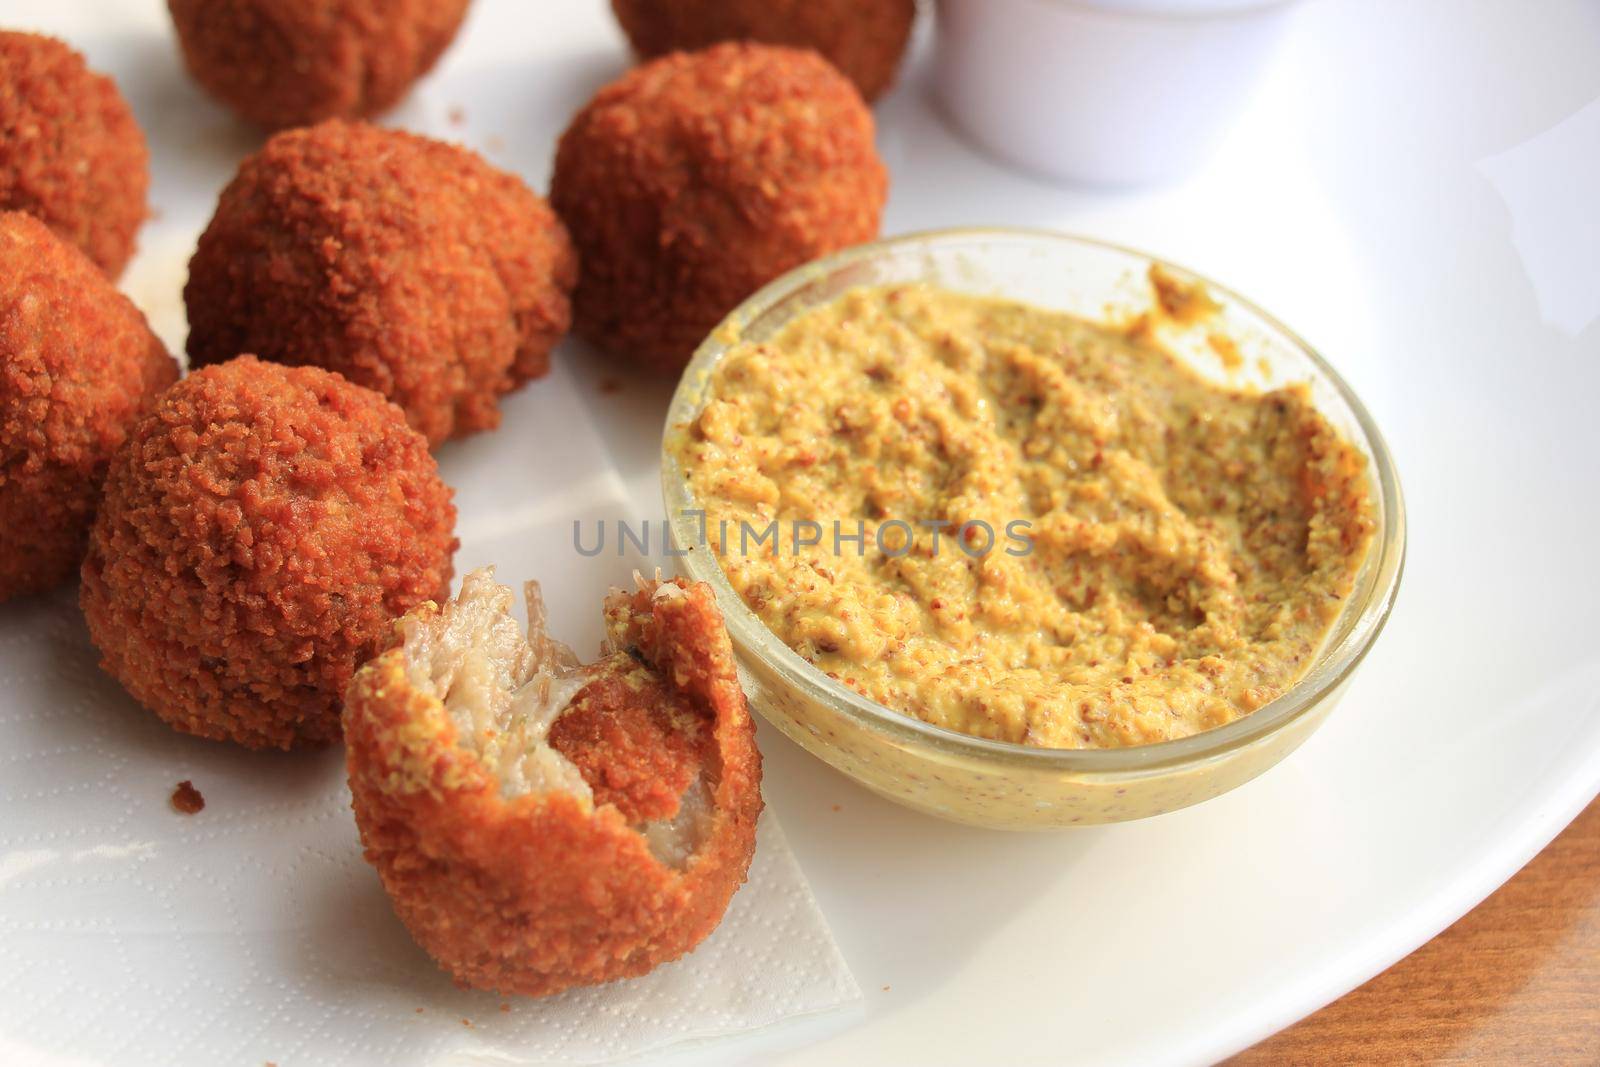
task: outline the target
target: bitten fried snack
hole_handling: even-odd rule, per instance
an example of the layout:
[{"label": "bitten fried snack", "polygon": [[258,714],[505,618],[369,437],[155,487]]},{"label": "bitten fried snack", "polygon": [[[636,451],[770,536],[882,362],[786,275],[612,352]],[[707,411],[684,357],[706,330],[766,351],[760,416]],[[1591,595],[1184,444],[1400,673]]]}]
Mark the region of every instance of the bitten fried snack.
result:
[{"label": "bitten fried snack", "polygon": [[367,118],[393,107],[435,63],[454,38],[468,7],[468,0],[167,0],[186,66],[202,88],[245,119],[270,129],[306,125],[328,118]]},{"label": "bitten fried snack", "polygon": [[607,647],[601,660],[581,668],[570,650],[546,636],[537,585],[529,585],[530,625],[526,636],[510,615],[511,593],[482,569],[466,576],[460,596],[440,608],[426,604],[398,624],[399,644],[363,667],[351,685],[343,718],[353,807],[366,851],[401,919],[422,947],[464,986],[535,996],[641,974],[690,951],[714,929],[749,868],[760,809],[760,758],[727,635],[709,586],[682,581],[642,581],[636,593],[615,591],[604,601]]},{"label": "bitten fried snack", "polygon": [[453,567],[455,507],[423,438],[406,426],[400,410],[375,393],[319,368],[286,368],[245,356],[195,372],[170,389],[132,431],[110,468],[82,571],[81,603],[104,668],[138,700],[177,730],[255,748],[314,746],[338,739],[343,693],[356,669],[389,641],[393,620],[448,590]]}]

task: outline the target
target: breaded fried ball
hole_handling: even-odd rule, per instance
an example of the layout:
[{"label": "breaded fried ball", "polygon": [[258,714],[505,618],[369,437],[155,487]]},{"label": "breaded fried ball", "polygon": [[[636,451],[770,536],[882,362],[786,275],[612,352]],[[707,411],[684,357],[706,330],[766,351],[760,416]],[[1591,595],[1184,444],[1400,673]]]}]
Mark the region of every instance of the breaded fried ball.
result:
[{"label": "breaded fried ball", "polygon": [[135,235],[148,214],[149,158],[144,136],[113,80],[88,69],[81,55],[57,39],[28,33],[0,31],[0,211],[19,210],[37,217],[58,234],[84,251],[109,277],[118,277],[135,250]]},{"label": "breaded fried ball", "polygon": [[816,50],[849,78],[869,103],[891,85],[907,46],[916,11],[916,0],[612,0],[612,9],[636,53],[647,59],[675,51],[692,51],[723,41],[742,40]]},{"label": "breaded fried ball", "polygon": [[390,640],[395,618],[448,591],[454,548],[455,507],[423,439],[381,395],[318,368],[288,368],[244,357],[194,373],[170,389],[137,425],[112,465],[82,571],[81,603],[104,667],[135,698],[179,731],[256,748],[313,747],[339,738],[341,698],[356,668]]},{"label": "breaded fried ball", "polygon": [[432,444],[499,425],[499,397],[548,371],[550,350],[568,329],[577,264],[567,233],[548,205],[514,175],[495,169],[470,150],[399,131],[337,120],[276,135],[244,163],[224,192],[193,257],[184,294],[190,329],[187,344],[191,365],[204,366],[247,351],[272,361],[331,369],[394,400]]},{"label": "breaded fried ball", "polygon": [[248,121],[269,129],[308,125],[330,118],[362,118],[377,115],[397,104],[432,67],[457,34],[469,0],[167,0],[185,63],[193,77],[209,94]]},{"label": "breaded fried ball", "polygon": [[463,986],[535,996],[641,974],[690,951],[714,929],[749,868],[760,809],[760,756],[726,632],[709,586],[676,580],[643,582],[637,593],[614,591],[604,604],[608,644],[601,660],[580,668],[569,650],[545,637],[536,585],[529,588],[530,626],[526,637],[510,615],[511,593],[484,570],[467,575],[459,598],[440,609],[422,607],[400,624],[401,643],[361,669],[348,694],[344,722],[353,807],[366,851],[401,919],[421,946]]},{"label": "breaded fried ball", "polygon": [[694,53],[678,53],[641,65],[604,89],[576,116],[559,143],[550,197],[577,246],[584,270],[574,297],[574,326],[583,337],[644,367],[674,373],[682,369],[701,340],[743,299],[771,279],[822,254],[876,237],[887,188],[887,173],[873,146],[873,117],[850,82],[813,52],[732,42]]},{"label": "breaded fried ball", "polygon": [[178,366],[149,328],[143,314],[115,288],[93,262],[31,215],[0,211],[0,601],[50,588],[74,576],[82,559],[109,462],[139,415],[177,378]]}]

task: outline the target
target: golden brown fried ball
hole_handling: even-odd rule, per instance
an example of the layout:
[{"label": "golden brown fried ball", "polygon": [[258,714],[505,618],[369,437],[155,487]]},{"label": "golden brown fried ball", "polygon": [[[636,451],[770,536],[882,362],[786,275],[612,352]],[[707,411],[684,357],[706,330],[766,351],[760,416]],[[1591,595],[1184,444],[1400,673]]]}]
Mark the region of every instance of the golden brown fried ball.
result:
[{"label": "golden brown fried ball", "polygon": [[440,609],[424,606],[401,623],[402,642],[364,667],[349,690],[344,721],[353,805],[368,860],[376,866],[398,915],[419,943],[463,986],[536,996],[644,973],[693,949],[714,929],[749,868],[761,806],[759,753],[725,629],[708,585],[645,581],[637,594],[616,591],[606,600],[607,650],[601,661],[579,668],[569,651],[544,637],[536,587],[530,587],[531,624],[526,637],[510,615],[511,592],[480,571],[467,575],[459,598]]},{"label": "golden brown fried ball", "polygon": [[550,197],[578,248],[584,271],[574,296],[574,328],[593,342],[651,369],[680,371],[702,339],[743,299],[769,280],[822,254],[876,237],[887,188],[887,173],[874,148],[872,116],[851,83],[815,53],[753,44],[720,44],[700,52],[673,54],[638,67],[602,90],[574,119],[559,143]]},{"label": "golden brown fried ball", "polygon": [[280,363],[319,365],[382,393],[400,406],[430,444],[499,425],[499,397],[548,371],[550,350],[567,330],[577,263],[565,230],[548,205],[515,176],[493,168],[469,150],[403,132],[337,120],[276,135],[243,165],[228,185],[190,263],[185,299],[190,327],[187,348],[192,365],[204,366],[247,351]]},{"label": "golden brown fried ball", "polygon": [[256,748],[320,745],[339,737],[342,695],[357,667],[389,640],[394,619],[447,591],[452,570],[454,507],[424,440],[383,397],[318,368],[284,368],[245,356],[192,374],[167,392],[138,424],[113,462],[82,573],[81,602],[103,666],[130,694],[178,730]]},{"label": "golden brown fried ball", "polygon": [[916,0],[612,0],[612,9],[637,54],[647,59],[675,51],[695,50],[723,41],[744,40],[816,50],[850,78],[867,101],[872,101],[891,85],[907,46],[916,11]]},{"label": "golden brown fried ball", "polygon": [[178,366],[149,328],[143,315],[78,248],[66,242],[30,214],[0,211],[0,600],[48,589],[72,577],[81,562],[108,465],[135,420],[177,376]]},{"label": "golden brown fried ball", "polygon": [[185,62],[192,76],[207,92],[247,120],[270,129],[307,125],[329,118],[362,118],[382,113],[400,101],[416,81],[426,74],[453,40],[466,12],[469,0],[167,0]]},{"label": "golden brown fried ball", "polygon": [[136,233],[147,215],[148,153],[143,134],[113,81],[88,69],[82,56],[57,39],[27,33],[0,31],[0,211],[21,210],[37,217],[58,234],[83,250],[107,275],[118,277],[134,251]]}]

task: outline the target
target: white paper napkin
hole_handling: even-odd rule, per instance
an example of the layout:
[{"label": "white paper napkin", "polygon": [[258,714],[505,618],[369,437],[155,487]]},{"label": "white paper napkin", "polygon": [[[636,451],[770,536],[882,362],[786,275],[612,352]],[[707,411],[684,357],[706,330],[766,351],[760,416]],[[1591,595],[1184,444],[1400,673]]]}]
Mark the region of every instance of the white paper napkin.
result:
[{"label": "white paper napkin", "polygon": [[[19,1065],[276,1063],[513,1064],[601,1062],[695,1038],[744,1031],[860,998],[773,816],[763,817],[754,867],[719,929],[692,954],[645,977],[536,1001],[461,991],[415,946],[390,909],[375,873],[361,858],[339,750],[307,754],[252,753],[180,736],[138,707],[100,672],[70,588],[43,600],[0,607],[0,1062]],[[191,779],[207,801],[197,816],[175,813],[167,798],[182,779]]]}]

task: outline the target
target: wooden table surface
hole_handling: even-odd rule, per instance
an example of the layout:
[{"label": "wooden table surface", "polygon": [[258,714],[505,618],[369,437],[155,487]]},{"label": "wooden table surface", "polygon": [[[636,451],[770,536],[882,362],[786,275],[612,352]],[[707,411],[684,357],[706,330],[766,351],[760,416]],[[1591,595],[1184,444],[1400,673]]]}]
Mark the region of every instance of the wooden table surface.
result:
[{"label": "wooden table surface", "polygon": [[1548,847],[1506,885],[1438,937],[1349,995],[1229,1061],[1236,1067],[1264,1065],[1425,1064],[1513,1064],[1600,1065],[1600,800],[1596,800]]}]

